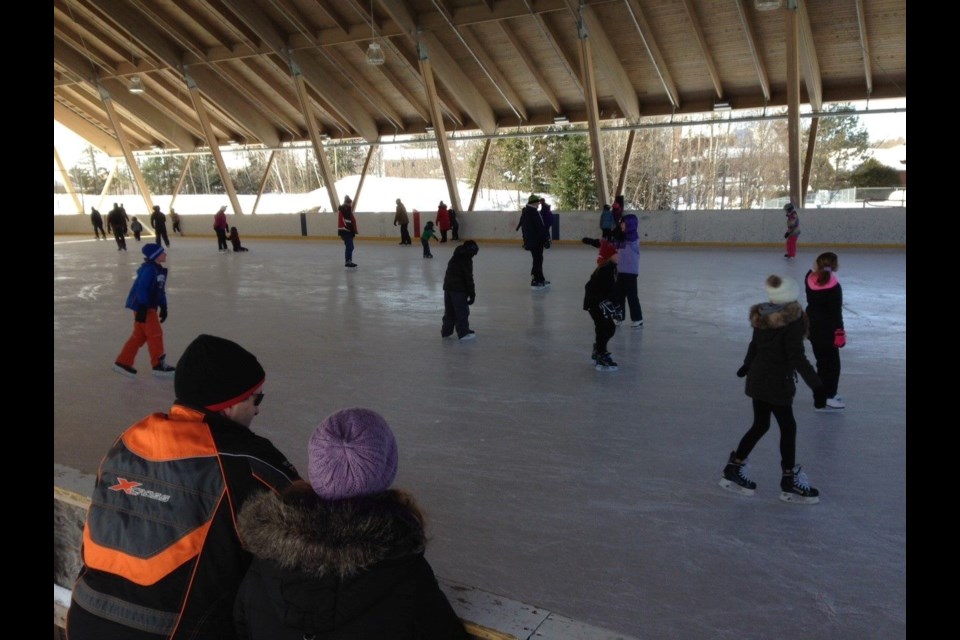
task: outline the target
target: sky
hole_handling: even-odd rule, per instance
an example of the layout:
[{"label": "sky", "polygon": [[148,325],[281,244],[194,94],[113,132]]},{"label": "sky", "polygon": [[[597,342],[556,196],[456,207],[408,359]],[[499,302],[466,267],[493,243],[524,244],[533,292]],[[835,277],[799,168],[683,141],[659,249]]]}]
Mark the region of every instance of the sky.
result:
[{"label": "sky", "polygon": [[[906,111],[891,114],[861,115],[861,122],[869,132],[871,142],[877,142],[899,138],[906,139]],[[88,143],[58,122],[54,121],[54,145],[62,160],[68,169],[74,166],[79,160]],[[906,108],[906,100],[901,98],[896,100],[875,100],[870,102],[869,109]],[[853,102],[852,105],[859,110],[867,110],[868,106],[865,102]],[[54,172],[58,170],[55,163]]]}]

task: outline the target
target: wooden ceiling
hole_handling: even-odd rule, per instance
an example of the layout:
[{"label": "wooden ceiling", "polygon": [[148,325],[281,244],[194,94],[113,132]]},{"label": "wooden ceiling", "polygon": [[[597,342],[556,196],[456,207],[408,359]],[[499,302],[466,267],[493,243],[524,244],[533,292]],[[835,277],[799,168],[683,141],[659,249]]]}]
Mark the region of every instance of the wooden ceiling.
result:
[{"label": "wooden ceiling", "polygon": [[[720,100],[736,109],[787,105],[786,10],[757,11],[753,0],[373,0],[361,0],[54,0],[54,118],[111,156],[123,155],[117,128],[133,151],[155,149],[189,152],[231,143],[277,148],[288,142],[310,142],[310,128],[330,138],[376,141],[382,136],[423,133],[441,113],[445,132],[480,131],[490,136],[519,126],[552,125],[559,116],[578,123],[588,119],[580,36],[585,33],[593,56],[588,76],[595,83],[598,120],[640,123],[645,116],[707,112]],[[906,0],[798,0],[801,101],[818,111],[829,102],[906,97]],[[383,66],[368,65],[365,53],[374,33],[386,57]],[[145,93],[129,93],[134,75],[142,79]]]}]

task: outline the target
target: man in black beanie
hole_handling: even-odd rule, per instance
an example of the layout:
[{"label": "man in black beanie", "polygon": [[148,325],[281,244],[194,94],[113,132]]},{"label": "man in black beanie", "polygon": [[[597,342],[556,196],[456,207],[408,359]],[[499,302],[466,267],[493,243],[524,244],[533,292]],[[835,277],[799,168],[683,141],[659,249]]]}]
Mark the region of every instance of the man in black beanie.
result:
[{"label": "man in black beanie", "polygon": [[237,512],[247,499],[263,491],[279,492],[300,478],[295,468],[270,442],[249,429],[263,399],[265,372],[255,356],[232,341],[202,334],[189,345],[178,362],[174,382],[177,397],[169,413],[153,413],[126,430],[107,453],[100,466],[83,535],[83,565],[73,591],[67,626],[71,640],[114,638],[154,640],[184,638],[235,639],[232,611],[237,589],[252,559],[243,549],[235,526]]}]

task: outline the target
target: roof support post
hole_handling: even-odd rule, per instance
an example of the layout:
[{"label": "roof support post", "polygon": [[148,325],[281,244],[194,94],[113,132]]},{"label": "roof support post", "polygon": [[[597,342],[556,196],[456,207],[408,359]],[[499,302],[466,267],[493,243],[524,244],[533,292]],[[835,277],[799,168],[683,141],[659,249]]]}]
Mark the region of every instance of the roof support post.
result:
[{"label": "roof support post", "polygon": [[803,202],[801,188],[800,155],[799,151],[800,141],[800,116],[799,112],[800,102],[800,93],[798,35],[798,16],[796,8],[796,0],[789,0],[789,8],[784,12],[785,18],[785,30],[787,81],[788,124],[788,170],[790,198],[796,208],[803,209]]},{"label": "roof support post", "polygon": [[819,117],[812,118],[808,136],[807,147],[803,170],[801,191],[803,200],[805,203],[809,184],[809,180],[816,143],[819,121]]},{"label": "roof support post", "polygon": [[85,212],[84,208],[73,187],[71,176],[65,167],[55,146],[54,147],[54,159],[63,180],[65,189],[74,201],[78,214],[83,215]]},{"label": "roof support post", "polygon": [[261,178],[256,199],[254,203],[251,215],[255,214],[269,175],[276,154],[276,150],[271,150],[264,172],[263,177]]},{"label": "roof support post", "polygon": [[359,182],[353,200],[353,210],[356,211],[358,206],[359,199],[371,159],[379,145],[373,143],[369,149],[362,168]]},{"label": "roof support post", "polygon": [[216,137],[200,95],[199,88],[184,66],[183,74],[188,88],[188,92],[216,166],[232,208],[232,212],[237,215],[242,215],[242,211],[232,182],[222,157]]},{"label": "roof support post", "polygon": [[592,51],[590,41],[582,17],[578,17],[578,34],[580,45],[582,82],[584,89],[588,129],[595,180],[595,187],[599,204],[609,203],[605,164],[600,143],[599,110],[597,102],[595,75],[593,71]]},{"label": "roof support post", "polygon": [[636,130],[632,128],[629,132],[625,151],[615,192],[615,195],[619,195],[623,194],[623,189],[632,154],[632,147],[634,142]]},{"label": "roof support post", "polygon": [[462,210],[460,203],[459,194],[455,172],[447,143],[447,138],[439,103],[434,77],[430,61],[427,54],[426,48],[422,42],[418,42],[417,47],[421,75],[425,82],[428,106],[430,113],[442,166],[451,204],[454,209],[458,211]]},{"label": "roof support post", "polygon": [[332,211],[336,212],[341,204],[336,189],[334,177],[326,154],[321,142],[319,129],[311,105],[305,81],[297,64],[291,60],[290,64],[295,87],[302,111],[305,119],[315,155],[323,181],[329,197]]},{"label": "roof support post", "polygon": [[97,207],[99,209],[103,207],[105,199],[113,180],[115,177],[118,170],[118,162],[116,158],[111,158],[112,162],[112,168],[111,168],[100,195]]},{"label": "roof support post", "polygon": [[97,81],[97,87],[108,117],[115,132],[126,160],[146,206],[146,212],[152,211],[153,203],[147,187],[122,128],[119,118],[113,106],[109,92]]},{"label": "roof support post", "polygon": [[485,142],[482,154],[480,160],[474,185],[468,210],[473,211],[479,190],[481,181],[492,140],[488,137]]},{"label": "roof support post", "polygon": [[176,198],[182,186],[189,171],[189,169],[193,159],[192,155],[186,157],[186,160],[177,183],[173,191],[169,207],[172,209]]}]

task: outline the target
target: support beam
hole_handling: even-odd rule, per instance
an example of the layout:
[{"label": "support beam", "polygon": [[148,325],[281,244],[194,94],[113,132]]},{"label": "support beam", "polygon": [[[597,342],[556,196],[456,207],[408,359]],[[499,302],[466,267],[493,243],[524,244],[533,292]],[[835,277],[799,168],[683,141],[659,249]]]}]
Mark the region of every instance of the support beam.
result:
[{"label": "support beam", "polygon": [[[410,53],[403,48],[398,44],[390,40],[383,40],[382,44],[388,52],[394,55],[397,61],[401,63],[411,75],[418,78],[423,81],[420,75],[420,68],[416,53]],[[466,121],[464,117],[450,99],[446,99],[438,87],[437,91],[441,112],[445,114],[458,127],[463,127]],[[428,125],[431,121],[428,108],[428,113],[425,120]]]},{"label": "support beam", "polygon": [[180,191],[188,173],[194,156],[190,155],[187,157],[176,185],[173,191],[169,207],[172,209],[176,198]]},{"label": "support beam", "polygon": [[353,200],[353,209],[354,211],[358,210],[358,203],[370,162],[373,155],[379,145],[375,144],[370,146],[361,171],[360,178]]},{"label": "support beam", "polygon": [[422,45],[419,49],[420,73],[425,82],[428,103],[431,113],[438,149],[451,204],[455,210],[461,211],[459,196],[455,171],[448,147],[445,129],[440,111],[434,78],[430,60],[427,56],[427,51]]},{"label": "support beam", "polygon": [[301,55],[293,53],[289,47],[289,37],[273,24],[256,0],[223,0],[223,4],[277,54],[292,64],[298,65],[305,80],[330,106],[334,111],[348,122],[352,130],[369,142],[375,142],[379,135],[375,121],[366,110],[359,109],[355,101],[350,100],[348,93],[338,80],[332,77],[308,54]]},{"label": "support beam", "polygon": [[705,36],[698,17],[692,0],[682,0],[692,26],[705,63],[715,90],[715,94],[717,98],[723,98],[724,93],[718,72],[707,44]]},{"label": "support beam", "polygon": [[84,208],[73,186],[71,176],[63,163],[55,146],[54,147],[54,158],[66,190],[71,197],[75,205],[77,213],[81,215],[85,214]]},{"label": "support beam", "polygon": [[809,129],[807,147],[803,170],[801,190],[803,202],[805,202],[808,189],[810,176],[816,143],[819,121],[819,117],[815,117],[811,119],[811,124]]},{"label": "support beam", "polygon": [[483,151],[480,160],[468,210],[469,211],[473,211],[478,194],[484,170],[492,140],[491,138],[487,138],[484,143]]},{"label": "support beam", "polygon": [[242,210],[234,187],[228,171],[223,160],[221,152],[200,94],[200,90],[190,74],[183,68],[183,74],[187,84],[189,94],[206,139],[219,174],[230,202],[234,214],[242,215]]},{"label": "support beam", "polygon": [[618,195],[623,194],[623,190],[632,155],[632,147],[634,143],[636,130],[632,128],[629,132],[624,155],[617,184],[614,195]]},{"label": "support beam", "polygon": [[105,88],[98,84],[97,87],[103,102],[104,108],[111,123],[114,129],[131,173],[140,191],[142,197],[146,206],[146,211],[151,212],[153,204],[151,196],[132,151],[127,141],[120,122],[112,103],[112,98]]},{"label": "support beam", "polygon": [[258,187],[257,195],[250,215],[255,215],[256,210],[269,177],[271,168],[277,151],[272,150],[269,155],[265,170]]},{"label": "support beam", "polygon": [[515,113],[520,122],[528,120],[527,111],[519,95],[486,52],[481,42],[472,32],[469,27],[458,30],[460,35],[470,52],[475,58],[490,80],[500,93],[507,107]]},{"label": "support beam", "polygon": [[601,133],[599,125],[599,108],[597,102],[596,85],[595,81],[591,42],[582,18],[578,22],[578,34],[580,45],[582,82],[585,90],[585,104],[587,111],[587,125],[593,162],[595,185],[598,200],[601,205],[609,202],[609,197],[604,158],[600,139]]},{"label": "support beam", "polygon": [[558,98],[528,51],[519,38],[514,32],[510,25],[504,21],[496,23],[510,42],[516,52],[516,59],[525,66],[528,71],[533,77],[544,96],[551,105],[555,113],[561,113],[561,107]]},{"label": "support beam", "polygon": [[871,56],[870,45],[866,30],[866,21],[864,7],[864,0],[855,0],[856,5],[859,36],[864,66],[865,80],[867,91],[867,96],[871,95],[873,91],[873,85]]},{"label": "support beam", "polygon": [[[671,75],[667,67],[666,62],[656,42],[653,31],[642,9],[639,0],[627,0],[627,6],[632,18],[639,33],[643,44],[652,62],[654,68],[673,107],[680,107],[680,102],[678,92]],[[592,8],[586,11],[592,12]],[[617,59],[619,64],[619,55]]]},{"label": "support beam", "polygon": [[535,14],[534,17],[538,23],[545,37],[547,38],[555,52],[563,64],[568,76],[583,97],[584,91],[580,77],[578,61],[571,57],[563,47],[561,43],[561,39],[556,31],[542,14]]},{"label": "support beam", "polygon": [[54,104],[54,120],[60,123],[109,156],[114,157],[122,155],[122,149],[115,139],[101,129],[63,105],[55,99]]},{"label": "support beam", "polygon": [[[579,15],[574,11],[577,22],[582,25],[580,29],[590,37],[590,56],[596,66],[593,68],[607,79],[606,88],[613,96],[625,118],[635,121],[640,119],[639,100],[629,77],[620,61],[620,57],[591,7],[584,5],[579,8]],[[596,80],[594,79],[594,94],[596,94]],[[585,99],[587,91],[585,85]]]},{"label": "support beam", "polygon": [[765,102],[769,102],[771,95],[769,80],[763,61],[760,56],[757,44],[757,39],[745,5],[746,0],[734,0],[743,28],[745,38],[763,94]]},{"label": "support beam", "polygon": [[321,137],[312,108],[305,81],[298,66],[294,63],[292,67],[293,79],[296,91],[306,123],[322,180],[327,191],[332,211],[336,212],[340,206],[340,202],[333,176],[326,153],[322,146]]},{"label": "support beam", "polygon": [[800,79],[798,42],[799,20],[796,10],[785,10],[784,15],[787,77],[788,111],[788,165],[789,191],[791,200],[797,209],[802,209],[804,203],[801,192],[800,159],[799,155],[800,123],[799,111],[800,105]]},{"label": "support beam", "polygon": [[798,22],[798,46],[801,68],[807,91],[808,101],[814,111],[821,111],[823,104],[822,79],[817,54],[805,1],[792,0],[797,3],[796,11]]},{"label": "support beam", "polygon": [[97,206],[98,209],[104,208],[103,207],[105,199],[113,180],[118,172],[119,163],[116,158],[112,158],[112,166],[109,172],[103,188],[100,194]]}]

